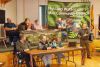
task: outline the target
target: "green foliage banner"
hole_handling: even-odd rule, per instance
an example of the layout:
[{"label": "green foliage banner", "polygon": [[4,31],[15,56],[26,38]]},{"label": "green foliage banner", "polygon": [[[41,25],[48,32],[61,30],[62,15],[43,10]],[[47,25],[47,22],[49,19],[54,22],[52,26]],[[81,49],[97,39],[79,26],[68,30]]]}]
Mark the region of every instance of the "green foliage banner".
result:
[{"label": "green foliage banner", "polygon": [[90,3],[88,2],[63,2],[49,1],[48,4],[48,25],[54,27],[56,26],[56,22],[57,18],[60,18],[58,17],[66,19],[68,18],[72,18],[74,22],[79,23],[77,24],[86,23],[88,24],[90,21]]}]

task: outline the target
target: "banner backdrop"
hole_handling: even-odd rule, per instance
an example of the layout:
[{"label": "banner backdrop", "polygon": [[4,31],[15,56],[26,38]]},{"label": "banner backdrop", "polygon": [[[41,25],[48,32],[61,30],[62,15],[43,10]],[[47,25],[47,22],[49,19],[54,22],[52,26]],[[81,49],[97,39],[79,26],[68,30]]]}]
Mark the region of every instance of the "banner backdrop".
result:
[{"label": "banner backdrop", "polygon": [[66,20],[67,18],[71,18],[73,23],[74,23],[74,30],[68,31],[67,30],[68,38],[77,38],[77,33],[79,32],[75,32],[75,27],[76,29],[76,30],[80,28],[82,24],[82,23],[86,23],[90,28],[90,2],[61,2],[53,1],[49,1],[48,4],[48,27],[52,28],[56,28],[56,21],[58,18],[62,18]]},{"label": "banner backdrop", "polygon": [[54,26],[56,26],[55,22],[56,23],[57,18],[61,17],[59,18],[66,18],[64,19],[68,18],[72,18],[74,22],[79,24],[83,23],[87,23],[89,26],[90,24],[89,25],[90,21],[90,3],[88,2],[63,2],[49,1],[48,4],[48,26],[56,27]]}]

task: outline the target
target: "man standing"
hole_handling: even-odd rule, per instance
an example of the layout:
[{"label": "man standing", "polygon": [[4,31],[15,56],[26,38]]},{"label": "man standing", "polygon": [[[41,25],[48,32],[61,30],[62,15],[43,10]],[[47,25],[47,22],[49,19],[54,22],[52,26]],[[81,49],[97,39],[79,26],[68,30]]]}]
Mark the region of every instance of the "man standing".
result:
[{"label": "man standing", "polygon": [[81,47],[85,47],[86,49],[87,54],[87,58],[92,58],[90,56],[89,43],[89,36],[90,32],[88,28],[87,29],[87,24],[83,24],[82,27],[82,29],[80,29],[79,34],[80,41],[80,45]]}]

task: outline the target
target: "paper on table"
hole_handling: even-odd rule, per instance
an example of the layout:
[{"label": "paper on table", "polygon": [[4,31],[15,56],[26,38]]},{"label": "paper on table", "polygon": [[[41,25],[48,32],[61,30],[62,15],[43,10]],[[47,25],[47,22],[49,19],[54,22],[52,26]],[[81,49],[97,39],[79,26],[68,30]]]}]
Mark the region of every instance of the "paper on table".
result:
[{"label": "paper on table", "polygon": [[57,47],[57,49],[64,49],[64,47]]},{"label": "paper on table", "polygon": [[49,47],[46,49],[49,50],[53,48]]}]

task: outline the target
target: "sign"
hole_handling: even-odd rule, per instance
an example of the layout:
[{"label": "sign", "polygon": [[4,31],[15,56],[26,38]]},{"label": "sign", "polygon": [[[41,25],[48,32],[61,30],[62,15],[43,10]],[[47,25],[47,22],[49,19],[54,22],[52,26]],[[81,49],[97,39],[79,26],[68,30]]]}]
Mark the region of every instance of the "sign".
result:
[{"label": "sign", "polygon": [[88,2],[63,2],[49,1],[48,4],[48,26],[52,26],[52,27],[56,26],[56,22],[57,18],[63,18],[64,19],[71,18],[74,20],[72,21],[79,24],[76,25],[83,23],[87,23],[89,26],[90,18],[90,3]]},{"label": "sign", "polygon": [[78,29],[81,27],[82,23],[86,23],[90,28],[90,2],[61,2],[53,1],[49,1],[48,4],[48,27],[55,28],[56,28],[56,22],[58,18],[62,18],[67,21],[68,18],[71,18],[73,23],[73,28],[72,26],[73,30],[71,29],[72,28],[68,29],[67,34],[68,32],[68,38],[73,38],[71,39],[76,38],[77,38]]}]

